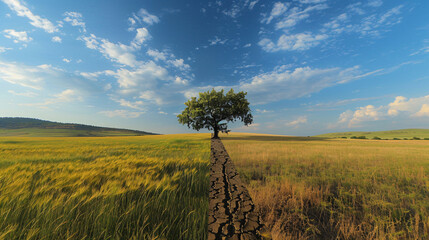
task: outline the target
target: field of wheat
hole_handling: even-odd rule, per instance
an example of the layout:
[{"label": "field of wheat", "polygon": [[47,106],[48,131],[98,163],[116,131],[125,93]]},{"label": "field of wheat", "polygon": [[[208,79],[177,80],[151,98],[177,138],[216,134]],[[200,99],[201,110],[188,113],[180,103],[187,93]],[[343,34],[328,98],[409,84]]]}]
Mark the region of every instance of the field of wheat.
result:
[{"label": "field of wheat", "polygon": [[429,141],[407,140],[351,140],[307,138],[241,134],[231,134],[222,136],[224,144],[239,172],[240,176],[247,185],[250,193],[261,214],[267,232],[270,232],[273,239],[421,239],[429,239]]},{"label": "field of wheat", "polygon": [[0,239],[204,239],[207,235],[210,142],[208,133],[187,135],[87,138],[0,138]]}]

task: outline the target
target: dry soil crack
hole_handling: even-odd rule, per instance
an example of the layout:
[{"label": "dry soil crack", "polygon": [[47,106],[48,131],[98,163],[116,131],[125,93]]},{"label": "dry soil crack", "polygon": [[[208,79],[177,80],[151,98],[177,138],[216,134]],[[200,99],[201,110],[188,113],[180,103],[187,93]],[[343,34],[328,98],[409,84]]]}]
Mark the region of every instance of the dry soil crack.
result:
[{"label": "dry soil crack", "polygon": [[242,183],[234,166],[220,139],[212,139],[211,148],[210,191],[210,201],[208,235],[209,240],[233,239],[240,240],[247,240],[262,239],[258,231],[263,227],[250,196],[246,188]]}]

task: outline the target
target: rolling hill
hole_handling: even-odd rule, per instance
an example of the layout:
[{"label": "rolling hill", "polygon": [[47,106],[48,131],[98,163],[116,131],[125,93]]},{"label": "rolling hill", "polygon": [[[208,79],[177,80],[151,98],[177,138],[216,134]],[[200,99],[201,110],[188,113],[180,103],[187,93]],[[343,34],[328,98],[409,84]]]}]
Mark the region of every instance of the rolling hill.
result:
[{"label": "rolling hill", "polygon": [[343,132],[323,134],[315,136],[316,137],[333,138],[342,138],[346,137],[349,138],[353,136],[359,137],[360,136],[364,136],[369,139],[371,139],[375,137],[378,137],[384,139],[392,139],[396,138],[401,139],[407,138],[408,139],[413,139],[414,137],[422,139],[429,138],[429,129],[403,129],[399,130],[381,131],[366,132],[362,131],[350,132]]},{"label": "rolling hill", "polygon": [[68,123],[62,123],[30,118],[24,118],[2,117],[0,120],[0,137],[12,136],[29,137],[91,137],[114,136],[130,136],[153,135],[155,133],[134,130],[100,127],[80,124]]}]

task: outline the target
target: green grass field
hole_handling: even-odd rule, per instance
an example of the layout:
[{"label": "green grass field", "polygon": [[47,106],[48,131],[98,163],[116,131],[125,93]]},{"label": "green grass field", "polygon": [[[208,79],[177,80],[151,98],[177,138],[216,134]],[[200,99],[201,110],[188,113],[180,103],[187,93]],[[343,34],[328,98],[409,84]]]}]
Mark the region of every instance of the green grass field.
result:
[{"label": "green grass field", "polygon": [[271,233],[273,239],[424,239],[429,239],[429,141],[403,140],[361,140],[296,137],[232,133],[227,136],[221,136],[224,144],[241,177],[247,185],[254,202],[259,209],[267,231]]},{"label": "green grass field", "polygon": [[415,137],[422,139],[426,139],[425,138],[429,139],[429,129],[404,129],[400,130],[383,131],[365,132],[343,132],[323,134],[315,136],[316,137],[329,138],[340,138],[345,137],[349,138],[353,136],[364,136],[369,139],[371,139],[375,137],[378,137],[384,139],[392,139],[396,138],[401,139],[407,138],[408,139],[412,139]]},{"label": "green grass field", "polygon": [[207,237],[210,143],[208,134],[185,135],[87,138],[34,138],[6,137],[0,138],[0,239],[203,239]]}]

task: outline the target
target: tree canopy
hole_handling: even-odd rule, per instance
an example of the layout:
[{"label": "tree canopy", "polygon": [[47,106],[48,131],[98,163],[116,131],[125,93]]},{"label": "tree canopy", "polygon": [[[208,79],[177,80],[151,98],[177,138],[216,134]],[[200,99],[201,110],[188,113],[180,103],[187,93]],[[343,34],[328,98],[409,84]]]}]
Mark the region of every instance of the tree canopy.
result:
[{"label": "tree canopy", "polygon": [[186,107],[182,112],[182,113],[177,116],[180,123],[198,131],[204,128],[214,131],[214,138],[218,138],[219,131],[228,132],[227,122],[234,122],[238,120],[242,121],[247,126],[253,122],[253,117],[250,109],[248,100],[245,98],[247,94],[246,92],[241,92],[235,93],[233,89],[232,89],[225,94],[223,89],[219,91],[213,89],[210,91],[199,93],[199,97],[193,97],[185,103]]}]

